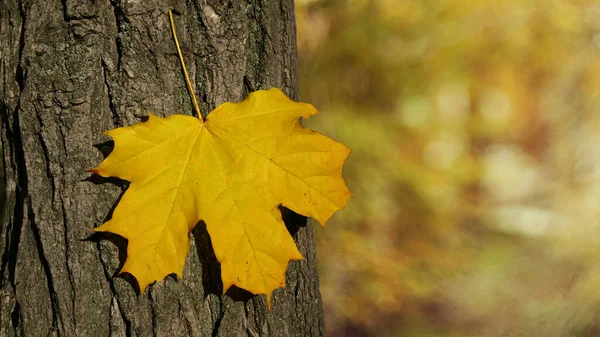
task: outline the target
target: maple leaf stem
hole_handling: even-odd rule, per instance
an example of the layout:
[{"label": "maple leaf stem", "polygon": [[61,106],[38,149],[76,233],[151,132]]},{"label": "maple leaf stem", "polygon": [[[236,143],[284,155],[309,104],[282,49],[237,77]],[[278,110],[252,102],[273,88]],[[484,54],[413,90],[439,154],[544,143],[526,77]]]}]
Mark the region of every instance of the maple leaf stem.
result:
[{"label": "maple leaf stem", "polygon": [[196,96],[192,87],[181,50],[179,42],[177,36],[173,17],[172,10],[169,10],[169,14],[171,27],[173,35],[182,67],[185,77],[189,92],[194,104],[194,108],[197,114],[197,116],[203,123],[204,119],[200,111]]}]

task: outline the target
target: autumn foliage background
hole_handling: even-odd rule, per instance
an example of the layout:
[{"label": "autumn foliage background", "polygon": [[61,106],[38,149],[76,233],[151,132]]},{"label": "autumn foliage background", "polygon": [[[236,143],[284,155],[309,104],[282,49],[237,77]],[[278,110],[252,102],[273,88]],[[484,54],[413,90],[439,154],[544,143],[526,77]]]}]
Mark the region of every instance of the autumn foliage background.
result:
[{"label": "autumn foliage background", "polygon": [[321,287],[324,300],[328,336],[413,336],[417,337],[484,336],[600,336],[600,2],[579,0],[421,0],[296,0],[302,100],[313,104],[322,112],[304,124],[339,140],[354,150],[343,173],[354,196],[345,210],[336,214],[325,230],[316,226]]}]

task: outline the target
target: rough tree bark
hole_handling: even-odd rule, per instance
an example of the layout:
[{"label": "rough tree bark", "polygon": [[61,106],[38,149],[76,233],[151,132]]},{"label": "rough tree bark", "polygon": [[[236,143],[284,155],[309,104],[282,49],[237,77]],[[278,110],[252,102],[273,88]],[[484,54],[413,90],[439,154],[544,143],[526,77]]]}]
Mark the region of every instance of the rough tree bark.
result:
[{"label": "rough tree bark", "polygon": [[238,289],[223,296],[219,265],[215,258],[205,227],[201,223],[191,234],[192,243],[182,281],[171,277],[150,287],[144,295],[137,295],[129,279],[114,276],[123,262],[126,242],[117,238],[101,239],[92,235],[92,228],[104,222],[125,188],[122,182],[93,178],[85,171],[99,164],[111,143],[100,133],[115,127],[134,124],[147,111],[164,116],[176,113],[192,114],[192,106],[184,81],[170,30],[167,12],[170,7],[181,14],[176,17],[178,32],[203,111],[210,111],[222,102],[242,100],[249,91],[277,86],[295,100],[298,94],[293,0],[0,0],[0,111],[3,123],[2,138],[7,194],[0,234],[0,336],[323,336],[323,322],[311,227],[303,217],[288,212],[286,219],[288,227],[306,260],[289,263],[286,288],[274,291],[272,312],[267,311],[265,296],[252,296]]}]

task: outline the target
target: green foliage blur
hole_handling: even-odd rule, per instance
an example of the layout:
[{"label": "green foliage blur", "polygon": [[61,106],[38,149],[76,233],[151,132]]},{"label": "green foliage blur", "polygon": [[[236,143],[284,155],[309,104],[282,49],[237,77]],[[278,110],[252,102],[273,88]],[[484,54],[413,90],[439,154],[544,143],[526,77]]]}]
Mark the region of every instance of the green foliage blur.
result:
[{"label": "green foliage blur", "polygon": [[498,336],[600,336],[600,1],[581,0],[296,0],[302,101],[313,103],[322,113],[304,124],[348,145],[353,150],[343,174],[354,196],[345,210],[336,214],[325,229],[315,228],[328,336],[410,336],[421,337]]}]

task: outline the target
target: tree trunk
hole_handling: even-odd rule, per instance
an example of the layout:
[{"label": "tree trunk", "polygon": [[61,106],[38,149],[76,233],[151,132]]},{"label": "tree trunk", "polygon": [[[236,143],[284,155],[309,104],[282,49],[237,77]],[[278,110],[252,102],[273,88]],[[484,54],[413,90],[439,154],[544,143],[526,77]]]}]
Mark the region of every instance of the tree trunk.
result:
[{"label": "tree trunk", "polygon": [[272,313],[267,310],[265,296],[253,296],[239,289],[222,294],[220,267],[214,255],[205,226],[199,225],[190,235],[192,242],[182,281],[170,276],[152,286],[142,295],[137,295],[129,277],[115,277],[126,254],[126,241],[118,238],[102,239],[92,235],[92,228],[105,222],[125,188],[122,182],[91,177],[87,170],[99,164],[111,145],[103,131],[136,123],[148,111],[161,116],[192,113],[192,104],[186,88],[170,29],[167,11],[171,8],[180,14],[175,17],[179,37],[192,79],[198,92],[201,110],[206,113],[224,101],[240,101],[251,91],[279,86],[290,98],[298,98],[293,0],[193,0],[183,1],[133,0],[0,0],[0,112],[3,124],[2,140],[7,195],[0,235],[0,336],[323,336],[323,322],[311,226],[305,218],[284,210],[287,225],[306,260],[290,262],[287,274],[287,287],[274,291]]}]

